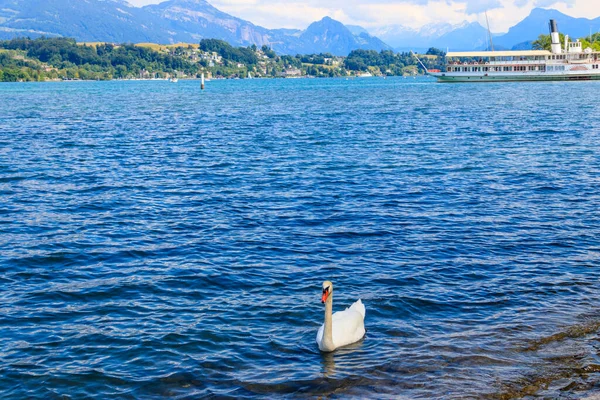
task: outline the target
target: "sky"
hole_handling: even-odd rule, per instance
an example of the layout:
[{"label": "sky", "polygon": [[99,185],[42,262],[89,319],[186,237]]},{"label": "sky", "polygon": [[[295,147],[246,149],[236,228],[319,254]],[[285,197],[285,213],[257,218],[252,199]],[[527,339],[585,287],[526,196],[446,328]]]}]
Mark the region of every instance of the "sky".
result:
[{"label": "sky", "polygon": [[[599,0],[414,0],[240,0],[207,0],[215,7],[230,14],[268,28],[292,28],[303,29],[313,22],[327,16],[340,21],[345,24],[359,25],[370,30],[391,25],[401,25],[417,29],[431,23],[447,22],[454,24],[477,21],[486,27],[485,12],[487,10],[491,30],[496,33],[506,32],[509,28],[524,19],[534,7],[553,8],[574,17],[597,18],[600,14]],[[160,3],[165,0],[127,0],[135,6]]]}]

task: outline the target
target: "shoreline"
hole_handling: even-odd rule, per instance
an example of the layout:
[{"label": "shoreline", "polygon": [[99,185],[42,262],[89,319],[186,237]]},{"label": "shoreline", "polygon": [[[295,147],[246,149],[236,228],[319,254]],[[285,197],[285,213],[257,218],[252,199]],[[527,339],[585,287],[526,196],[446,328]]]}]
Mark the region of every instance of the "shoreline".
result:
[{"label": "shoreline", "polygon": [[[352,80],[359,80],[382,79],[395,78],[400,79],[429,77],[425,74],[419,74],[415,76],[382,76],[362,77],[358,76],[336,77],[327,77],[323,76],[317,77],[313,76],[293,77],[295,78],[275,77],[245,78],[219,78],[205,79],[206,82],[225,81],[231,81],[240,80],[244,81],[251,80],[302,80],[325,79]],[[23,83],[51,83],[74,82],[159,82],[178,83],[176,82],[170,82],[170,79],[161,79],[140,78],[136,79],[105,79],[99,80],[87,79],[52,79],[36,81],[34,80],[23,81],[25,80],[11,82],[7,81],[0,81],[0,84]],[[200,82],[202,78],[178,78],[179,81],[195,81]]]},{"label": "shoreline", "polygon": [[[287,80],[310,79],[342,79],[351,80],[358,79],[362,80],[367,79],[407,78],[425,77],[429,75],[425,74],[418,74],[416,75],[384,75],[362,76],[358,75],[338,76],[312,76],[310,75],[294,77],[263,77],[243,78],[237,77],[233,78],[225,77],[205,79],[206,82],[232,80]],[[164,81],[169,82],[170,78],[133,78],[129,79],[54,79],[34,80],[0,81],[0,83],[13,83],[36,82],[73,82],[114,81]],[[196,78],[176,78],[180,81],[200,81],[201,78],[194,77]]]}]

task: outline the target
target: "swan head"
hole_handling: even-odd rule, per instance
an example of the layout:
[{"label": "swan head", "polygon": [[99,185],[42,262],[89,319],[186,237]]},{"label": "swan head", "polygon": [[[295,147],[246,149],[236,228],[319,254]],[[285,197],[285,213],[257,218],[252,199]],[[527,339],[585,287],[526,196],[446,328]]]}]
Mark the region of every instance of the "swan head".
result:
[{"label": "swan head", "polygon": [[325,281],[322,286],[323,288],[322,296],[322,300],[321,300],[323,304],[326,302],[331,295],[333,291],[333,284],[329,281]]}]

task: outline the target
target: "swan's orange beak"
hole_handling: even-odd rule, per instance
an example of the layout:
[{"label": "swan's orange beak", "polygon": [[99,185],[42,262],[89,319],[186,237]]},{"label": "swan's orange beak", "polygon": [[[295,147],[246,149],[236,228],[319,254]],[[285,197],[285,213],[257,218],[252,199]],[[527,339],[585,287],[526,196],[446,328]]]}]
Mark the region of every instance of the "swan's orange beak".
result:
[{"label": "swan's orange beak", "polygon": [[329,290],[327,289],[323,289],[322,300],[321,300],[323,304],[326,302],[329,296]]}]

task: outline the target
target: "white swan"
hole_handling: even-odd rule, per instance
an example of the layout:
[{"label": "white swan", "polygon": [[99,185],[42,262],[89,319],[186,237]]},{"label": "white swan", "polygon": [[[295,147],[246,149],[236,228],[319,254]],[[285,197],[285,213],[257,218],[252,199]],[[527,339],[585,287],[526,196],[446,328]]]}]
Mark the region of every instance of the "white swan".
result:
[{"label": "white swan", "polygon": [[325,305],[325,321],[318,331],[316,339],[319,349],[323,352],[331,352],[338,348],[354,343],[362,339],[365,334],[364,320],[366,312],[365,307],[360,299],[344,311],[339,311],[332,315],[333,284],[326,280],[323,284],[322,301]]}]

